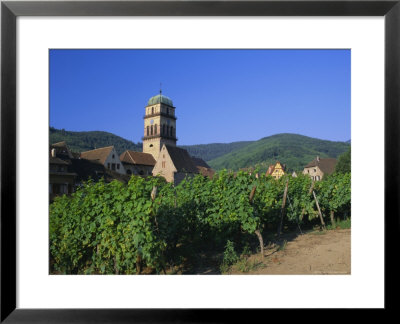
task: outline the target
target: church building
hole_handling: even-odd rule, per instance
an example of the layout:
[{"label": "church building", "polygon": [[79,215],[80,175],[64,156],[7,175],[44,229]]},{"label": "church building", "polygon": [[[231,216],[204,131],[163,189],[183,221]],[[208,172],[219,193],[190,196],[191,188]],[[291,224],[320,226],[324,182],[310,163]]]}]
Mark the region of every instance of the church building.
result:
[{"label": "church building", "polygon": [[184,149],[173,146],[163,144],[163,145],[156,163],[153,170],[153,177],[158,175],[163,177],[169,182],[171,182],[175,185],[179,184],[186,177],[192,177],[199,173],[199,172],[188,152]]},{"label": "church building", "polygon": [[160,94],[150,98],[145,108],[143,146],[143,154],[151,154],[154,158],[156,162],[152,171],[153,176],[162,176],[168,181],[176,185],[186,177],[191,177],[199,173],[203,174],[205,172],[205,176],[208,176],[214,172],[208,165],[201,165],[201,171],[198,166],[199,162],[193,159],[185,149],[179,148],[176,145],[177,140],[176,135],[176,122],[177,118],[175,114],[175,108],[171,99],[163,95],[160,89]]},{"label": "church building", "polygon": [[171,146],[176,146],[177,139],[176,136],[176,123],[175,108],[171,99],[163,95],[160,89],[160,94],[150,98],[146,107],[145,108],[144,124],[143,149],[143,153],[151,153],[156,161],[157,160],[161,149],[164,144]]}]

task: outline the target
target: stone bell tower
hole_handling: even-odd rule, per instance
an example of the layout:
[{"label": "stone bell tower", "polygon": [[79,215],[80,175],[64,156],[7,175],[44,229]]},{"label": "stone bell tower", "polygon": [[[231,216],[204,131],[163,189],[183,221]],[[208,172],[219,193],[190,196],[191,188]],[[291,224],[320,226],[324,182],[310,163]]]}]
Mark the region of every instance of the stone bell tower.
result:
[{"label": "stone bell tower", "polygon": [[161,89],[159,94],[150,98],[145,108],[144,125],[143,148],[143,152],[152,154],[156,161],[163,144],[175,146],[177,141],[176,134],[176,124],[175,107],[174,107],[171,99],[163,95]]}]

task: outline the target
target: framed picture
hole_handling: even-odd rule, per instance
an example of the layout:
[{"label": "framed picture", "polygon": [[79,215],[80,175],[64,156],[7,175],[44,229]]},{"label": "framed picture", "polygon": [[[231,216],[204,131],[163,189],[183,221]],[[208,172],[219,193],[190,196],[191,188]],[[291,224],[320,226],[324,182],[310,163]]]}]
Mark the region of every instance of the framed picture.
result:
[{"label": "framed picture", "polygon": [[[366,153],[367,142],[373,139],[373,131],[379,140],[371,142],[371,156],[352,180],[358,181],[356,205],[364,200],[369,201],[358,214],[384,211],[375,224],[368,224],[368,230],[375,226],[379,232],[369,249],[373,253],[377,251],[375,272],[365,268],[365,274],[377,276],[376,290],[370,289],[376,296],[349,307],[390,308],[393,302],[387,297],[394,286],[386,283],[395,279],[393,267],[388,267],[394,237],[398,234],[399,196],[399,109],[400,1],[260,1],[95,1],[91,2],[69,1],[1,1],[1,167],[1,320],[7,323],[28,322],[111,322],[225,321],[236,316],[237,308],[245,309],[290,308],[309,308],[313,305],[287,299],[279,305],[266,297],[266,301],[257,303],[251,298],[220,301],[225,295],[251,295],[256,285],[276,291],[256,276],[243,277],[230,282],[226,277],[203,276],[163,281],[145,276],[133,276],[128,286],[126,276],[78,276],[62,281],[62,276],[49,276],[47,253],[22,253],[25,243],[39,246],[48,245],[48,236],[35,229],[35,216],[38,212],[40,203],[34,199],[23,199],[21,184],[32,185],[30,193],[43,186],[39,177],[31,174],[43,170],[48,173],[47,165],[32,172],[25,157],[47,152],[29,142],[29,133],[34,142],[37,131],[34,126],[48,124],[48,111],[40,105],[48,106],[48,94],[36,90],[36,83],[48,83],[49,74],[32,74],[28,79],[24,73],[26,65],[49,63],[49,48],[125,48],[124,42],[132,30],[132,38],[140,42],[139,48],[165,49],[172,48],[267,48],[266,43],[259,43],[254,38],[263,38],[271,40],[271,48],[286,48],[285,41],[297,33],[314,32],[305,36],[312,40],[318,38],[321,42],[319,47],[312,41],[302,44],[302,34],[298,43],[290,42],[289,48],[332,48],[353,49],[354,37],[359,36],[363,43],[376,42],[370,47],[354,47],[351,65],[362,71],[371,58],[370,78],[361,83],[360,75],[367,76],[366,72],[352,74],[352,93],[379,106],[384,95],[384,115],[378,108],[374,119],[373,105],[368,106],[361,122],[362,110],[354,109],[354,115],[363,128],[351,127],[370,137],[355,136],[356,145],[364,147],[358,151]],[[48,306],[35,302],[35,296],[40,296],[40,285],[34,284],[36,272],[33,267],[40,269],[41,275],[50,278],[42,288],[48,295],[49,287],[58,289],[59,295],[47,296]],[[113,294],[117,291],[109,289],[116,285],[125,299],[132,298],[134,304],[122,303],[115,295],[115,304],[108,306],[108,297],[101,298],[102,294]],[[90,30],[91,39],[75,39],[73,45],[67,42],[68,35],[77,35],[86,29]],[[350,276],[361,278],[353,287],[360,287],[366,278],[361,275],[363,268],[355,266]],[[309,283],[305,278],[278,278],[274,281],[281,283],[286,280],[298,285],[293,280],[304,281],[301,290],[306,291]],[[191,293],[175,303],[180,287],[191,288]],[[19,270],[31,268],[32,276],[18,277]],[[314,304],[323,308],[344,307],[343,303],[333,304]],[[330,287],[346,283],[346,277],[329,283]],[[39,17],[43,19],[29,33],[30,23]],[[290,21],[306,17],[311,21],[291,25]],[[356,31],[349,33],[353,39],[345,40],[346,29],[353,26]],[[118,29],[108,28],[108,23],[118,23],[121,35],[115,34]],[[335,24],[340,18],[355,19],[340,26]],[[30,215],[29,226],[22,224],[28,218],[18,218],[19,214]],[[362,18],[371,17],[372,24],[363,24]],[[323,25],[326,21],[330,29],[324,25],[319,32],[314,28],[319,24]],[[156,46],[149,44],[149,36],[159,42]],[[363,187],[366,183],[371,189],[363,196]],[[64,290],[70,301],[62,301],[61,296]],[[373,67],[372,60],[380,61],[380,68]],[[52,38],[51,45],[46,48],[45,38]],[[17,110],[22,106],[29,107],[29,102],[33,103],[29,110]],[[124,285],[130,288],[137,287],[137,291],[124,290]],[[379,253],[383,248],[385,242],[385,259]],[[27,297],[18,295],[20,291],[29,292]],[[369,169],[378,174],[372,180]],[[362,52],[368,58],[362,65]],[[221,37],[206,39],[213,33]],[[40,101],[31,99],[39,93]],[[355,224],[363,224],[360,216]],[[257,291],[258,301],[263,294]],[[75,25],[68,19],[77,19]],[[179,286],[178,293],[171,291]],[[321,293],[321,286],[314,291]],[[80,303],[85,298],[89,303]],[[356,161],[362,161],[360,154]],[[71,287],[77,291],[71,294]],[[210,301],[206,304],[208,292]],[[197,295],[198,300],[191,301]]]}]

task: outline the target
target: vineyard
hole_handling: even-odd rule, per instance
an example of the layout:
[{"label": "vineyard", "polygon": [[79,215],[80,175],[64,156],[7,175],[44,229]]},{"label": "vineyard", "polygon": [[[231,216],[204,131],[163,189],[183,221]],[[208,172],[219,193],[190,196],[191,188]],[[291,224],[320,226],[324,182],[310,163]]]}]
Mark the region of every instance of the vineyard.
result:
[{"label": "vineyard", "polygon": [[336,216],[350,216],[351,194],[351,175],[336,173],[319,182],[312,182],[310,177],[301,175],[297,177],[285,176],[278,180],[262,175],[258,178],[245,172],[231,173],[222,170],[211,179],[200,176],[186,179],[175,187],[160,177],[144,178],[133,176],[127,185],[116,181],[107,184],[103,182],[88,182],[70,196],[65,195],[57,198],[50,206],[50,272],[61,274],[116,274],[165,273],[172,267],[186,267],[200,254],[206,251],[222,251],[250,249],[263,253],[264,241],[271,234],[278,235],[284,228],[300,229],[308,226],[319,225],[323,228],[327,222],[334,226]]}]

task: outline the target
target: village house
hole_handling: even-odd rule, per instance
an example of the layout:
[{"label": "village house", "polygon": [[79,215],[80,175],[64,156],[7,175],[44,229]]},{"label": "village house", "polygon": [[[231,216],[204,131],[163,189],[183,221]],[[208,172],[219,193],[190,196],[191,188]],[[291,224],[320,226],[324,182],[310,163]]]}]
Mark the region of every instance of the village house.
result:
[{"label": "village house", "polygon": [[126,183],[129,181],[130,177],[107,168],[103,165],[101,159],[94,159],[92,160],[79,158],[80,155],[71,151],[65,141],[50,145],[49,174],[49,180],[50,202],[58,195],[69,194],[75,191],[77,187],[81,186],[82,184],[90,179],[94,181],[98,181],[103,178],[105,182],[109,182],[116,180]]},{"label": "village house", "polygon": [[100,162],[96,160],[76,159],[70,159],[70,169],[77,174],[75,182],[75,187],[81,186],[85,181],[92,180],[96,182],[102,179],[107,183],[108,183],[114,180],[117,180],[124,183],[128,183],[130,176],[113,171],[106,168]]},{"label": "village house", "polygon": [[80,158],[83,159],[100,162],[106,169],[122,174],[126,174],[125,168],[121,162],[119,156],[115,150],[114,146],[107,146],[109,147],[104,147],[80,153]]},{"label": "village house", "polygon": [[127,175],[151,175],[156,162],[152,154],[148,153],[139,152],[127,150],[120,155],[120,159],[125,169]]},{"label": "village house", "polygon": [[285,174],[286,166],[284,163],[283,165],[278,161],[274,164],[276,165],[270,165],[266,173],[266,176],[270,175],[271,176],[276,179],[278,179],[282,177]]},{"label": "village house", "polygon": [[160,176],[165,177],[166,181],[171,182],[175,185],[179,184],[185,177],[192,177],[199,173],[199,172],[192,159],[186,150],[178,147],[169,145],[163,144],[162,148],[160,152],[156,163],[152,172],[153,176]]},{"label": "village house", "polygon": [[321,158],[318,156],[314,160],[309,163],[304,167],[303,174],[310,175],[313,180],[318,181],[322,179],[324,175],[328,175],[333,173],[334,172],[337,161],[336,159],[332,158]]},{"label": "village house", "polygon": [[61,159],[62,158],[57,157],[57,148],[50,147],[49,168],[49,198],[51,202],[57,196],[65,194],[70,194],[74,192],[76,173],[70,171],[69,169],[70,163]]},{"label": "village house", "polygon": [[61,141],[63,142],[56,142],[58,143],[51,144],[51,150],[54,150],[55,153],[52,154],[56,155],[58,158],[63,159],[70,159],[74,157],[72,152],[67,145],[65,141]]}]

